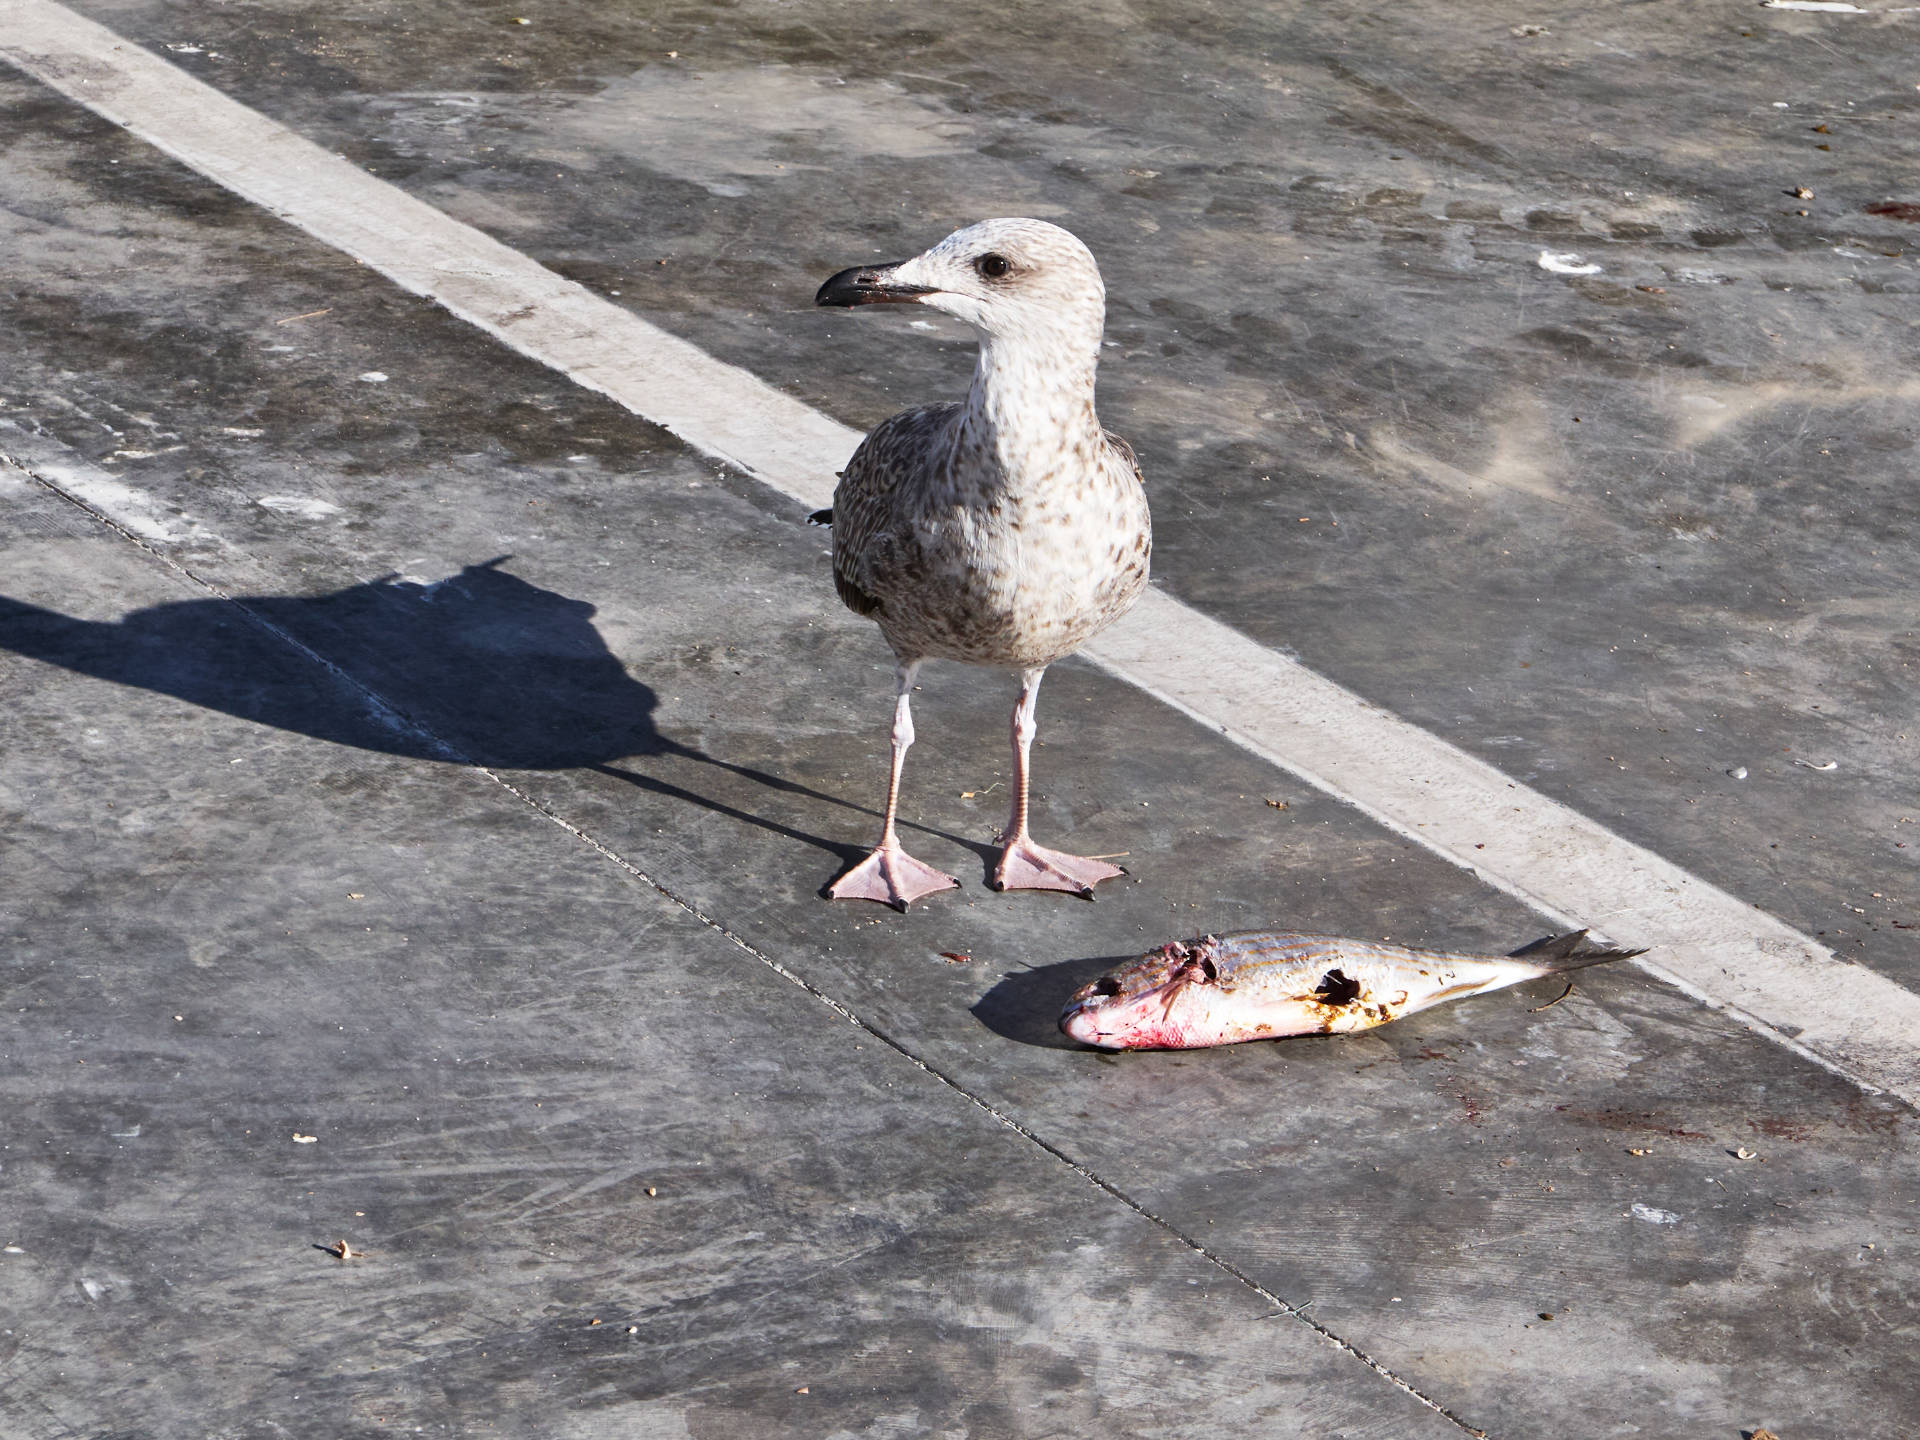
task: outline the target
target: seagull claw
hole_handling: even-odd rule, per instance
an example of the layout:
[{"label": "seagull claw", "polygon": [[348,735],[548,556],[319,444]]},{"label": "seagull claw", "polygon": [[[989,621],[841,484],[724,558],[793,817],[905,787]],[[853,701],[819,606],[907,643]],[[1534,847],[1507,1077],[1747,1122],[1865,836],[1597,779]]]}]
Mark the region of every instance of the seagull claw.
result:
[{"label": "seagull claw", "polygon": [[831,899],[867,899],[891,905],[904,912],[913,900],[960,885],[956,878],[918,860],[896,845],[878,847],[862,861],[827,888]]},{"label": "seagull claw", "polygon": [[1125,874],[1122,868],[1102,861],[1064,853],[1036,845],[1030,839],[1020,838],[1007,846],[994,873],[993,884],[997,890],[1030,889],[1057,890],[1091,897],[1097,883]]}]

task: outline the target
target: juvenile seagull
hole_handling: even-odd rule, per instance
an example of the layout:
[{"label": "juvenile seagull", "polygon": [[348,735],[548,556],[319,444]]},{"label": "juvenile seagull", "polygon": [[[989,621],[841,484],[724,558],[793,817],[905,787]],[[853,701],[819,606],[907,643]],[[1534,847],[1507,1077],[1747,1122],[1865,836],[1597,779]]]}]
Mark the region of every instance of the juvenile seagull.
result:
[{"label": "juvenile seagull", "polygon": [[1034,219],[994,219],[959,230],[925,253],[904,262],[848,268],[829,279],[815,297],[821,307],[910,302],[929,306],[969,323],[981,340],[968,400],[910,408],[870,433],[840,477],[831,511],[835,584],[846,606],[875,620],[898,658],[891,770],[882,837],[872,854],[829,887],[832,897],[873,899],[900,907],[959,881],[905,853],[894,830],[901,771],[914,735],[908,696],[920,664],[931,657],[1020,670],[1023,688],[1013,715],[1014,797],[993,882],[997,889],[1053,889],[1090,894],[1097,882],[1123,873],[1114,865],[1041,847],[1028,834],[1028,776],[1037,689],[1047,666],[1074,651],[1131,607],[1148,581],[1150,546],[1149,509],[1132,449],[1102,429],[1094,408],[1095,374],[1104,322],[1104,288],[1091,252],[1065,229]]}]

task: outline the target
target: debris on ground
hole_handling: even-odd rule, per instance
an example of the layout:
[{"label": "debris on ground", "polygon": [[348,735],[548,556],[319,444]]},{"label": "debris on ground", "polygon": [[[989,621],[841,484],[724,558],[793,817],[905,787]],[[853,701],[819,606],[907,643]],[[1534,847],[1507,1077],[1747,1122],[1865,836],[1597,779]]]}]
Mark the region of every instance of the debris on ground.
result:
[{"label": "debris on ground", "polygon": [[1602,266],[1586,262],[1580,254],[1572,252],[1558,253],[1542,249],[1535,263],[1550,273],[1573,276],[1590,276],[1602,273]]}]

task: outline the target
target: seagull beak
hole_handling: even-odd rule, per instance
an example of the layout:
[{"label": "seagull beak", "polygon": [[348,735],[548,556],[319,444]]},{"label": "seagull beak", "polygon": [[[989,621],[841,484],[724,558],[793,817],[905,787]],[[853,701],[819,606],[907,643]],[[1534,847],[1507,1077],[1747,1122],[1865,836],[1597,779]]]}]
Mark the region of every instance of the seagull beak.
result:
[{"label": "seagull beak", "polygon": [[847,308],[871,304],[916,303],[927,295],[939,293],[936,287],[908,284],[895,279],[895,273],[906,261],[870,266],[855,266],[837,273],[826,281],[816,294],[816,306]]}]

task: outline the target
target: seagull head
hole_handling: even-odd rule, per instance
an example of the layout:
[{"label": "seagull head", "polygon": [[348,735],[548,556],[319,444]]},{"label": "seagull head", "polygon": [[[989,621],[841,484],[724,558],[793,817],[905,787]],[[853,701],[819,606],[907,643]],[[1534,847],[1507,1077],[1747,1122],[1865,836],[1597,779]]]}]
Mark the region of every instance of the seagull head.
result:
[{"label": "seagull head", "polygon": [[1066,229],[1037,219],[1002,218],[983,221],[954,232],[929,250],[909,260],[850,268],[831,277],[816,294],[816,305],[835,307],[905,303],[926,305],[964,321],[990,340],[1023,340],[1097,347],[1104,318],[1104,287],[1095,261],[1087,247]]}]

